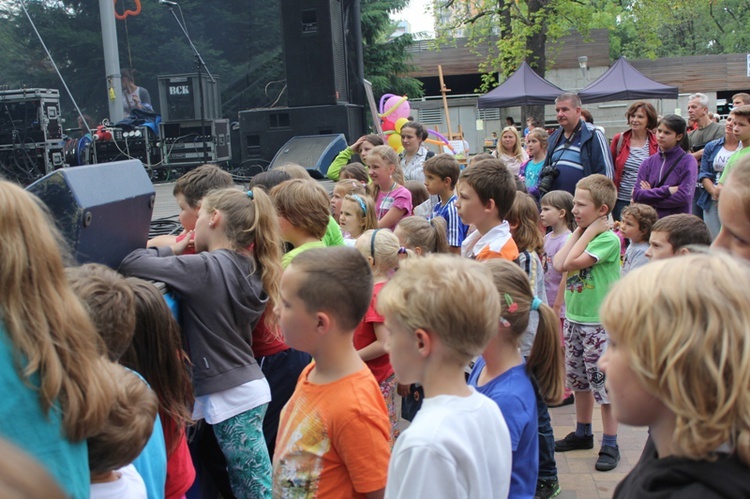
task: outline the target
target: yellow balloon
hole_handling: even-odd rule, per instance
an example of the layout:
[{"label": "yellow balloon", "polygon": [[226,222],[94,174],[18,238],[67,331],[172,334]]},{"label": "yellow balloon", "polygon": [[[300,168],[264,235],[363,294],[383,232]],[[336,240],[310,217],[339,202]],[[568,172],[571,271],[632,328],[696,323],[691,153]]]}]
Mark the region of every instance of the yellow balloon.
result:
[{"label": "yellow balloon", "polygon": [[409,122],[408,118],[402,118],[404,117],[397,119],[395,123],[395,128],[396,132],[401,133],[401,130],[404,125]]},{"label": "yellow balloon", "polygon": [[399,154],[403,153],[404,149],[404,148],[405,147],[401,146],[395,151]]},{"label": "yellow balloon", "polygon": [[399,147],[402,147],[401,138],[402,137],[398,134],[391,134],[393,135],[389,135],[387,141],[388,141],[388,145],[394,149],[394,151],[397,151]]}]

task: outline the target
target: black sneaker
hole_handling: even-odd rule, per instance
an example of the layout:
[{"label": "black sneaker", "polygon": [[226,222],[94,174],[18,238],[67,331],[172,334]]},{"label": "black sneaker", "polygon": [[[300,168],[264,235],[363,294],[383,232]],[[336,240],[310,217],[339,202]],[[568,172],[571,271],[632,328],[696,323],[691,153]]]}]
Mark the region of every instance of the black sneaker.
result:
[{"label": "black sneaker", "polygon": [[574,450],[592,449],[594,445],[593,435],[580,437],[575,434],[575,432],[570,432],[564,439],[555,441],[555,452],[564,452]]},{"label": "black sneaker", "polygon": [[534,499],[549,499],[555,497],[560,494],[561,490],[557,477],[550,479],[538,479]]},{"label": "black sneaker", "polygon": [[598,458],[595,465],[595,469],[598,471],[609,471],[615,469],[620,459],[619,446],[614,446],[603,445],[600,450]]}]

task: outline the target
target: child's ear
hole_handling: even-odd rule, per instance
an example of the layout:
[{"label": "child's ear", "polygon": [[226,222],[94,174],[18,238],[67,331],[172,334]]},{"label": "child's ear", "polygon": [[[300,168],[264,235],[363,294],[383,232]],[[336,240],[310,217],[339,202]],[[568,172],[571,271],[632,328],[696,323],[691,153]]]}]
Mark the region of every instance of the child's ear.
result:
[{"label": "child's ear", "polygon": [[316,329],[316,333],[320,336],[327,334],[330,330],[333,323],[333,319],[328,313],[324,312],[320,312],[316,314],[316,323],[315,327]]},{"label": "child's ear", "polygon": [[419,354],[423,357],[428,357],[434,346],[430,334],[425,330],[420,328],[415,331],[415,340],[417,343],[417,347]]},{"label": "child's ear", "polygon": [[413,249],[413,250],[418,256],[422,256],[423,252],[422,248],[418,246],[415,246]]},{"label": "child's ear", "polygon": [[485,204],[485,211],[491,211],[496,208],[495,200],[491,198]]},{"label": "child's ear", "polygon": [[682,256],[691,254],[689,248],[683,247],[678,250],[674,252],[674,256]]},{"label": "child's ear", "polygon": [[610,212],[608,205],[604,204],[602,204],[599,209],[598,212],[599,212],[599,216],[608,216]]}]

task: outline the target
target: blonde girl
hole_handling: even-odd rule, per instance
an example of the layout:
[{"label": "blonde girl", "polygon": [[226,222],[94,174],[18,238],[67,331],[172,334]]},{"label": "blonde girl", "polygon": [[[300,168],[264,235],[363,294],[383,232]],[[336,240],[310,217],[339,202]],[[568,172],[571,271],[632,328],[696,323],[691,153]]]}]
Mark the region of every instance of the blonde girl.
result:
[{"label": "blonde girl", "polygon": [[342,203],[339,222],[344,233],[344,240],[347,245],[354,246],[354,242],[363,232],[378,228],[374,202],[371,197],[363,194],[350,194],[345,197]]},{"label": "blonde girl", "polygon": [[[469,384],[495,401],[499,405],[509,427],[513,449],[510,497],[552,496],[538,493],[540,488],[554,491],[557,487],[557,472],[554,462],[554,441],[547,405],[557,403],[563,394],[564,362],[559,333],[559,321],[554,311],[532,292],[527,276],[517,265],[509,261],[496,259],[484,262],[501,296],[502,314],[499,321],[499,330],[475,364],[469,377]],[[537,329],[532,349],[526,361],[519,351],[519,344],[528,329],[531,316],[536,316]]]},{"label": "blonde girl", "polygon": [[401,244],[403,246],[413,251],[416,255],[423,256],[432,253],[449,253],[449,248],[447,238],[447,225],[445,219],[441,217],[435,217],[428,221],[422,217],[410,216],[401,220],[397,226],[394,232]]},{"label": "blonde girl", "polygon": [[527,135],[525,139],[526,146],[529,159],[520,167],[519,176],[523,179],[528,191],[533,195],[537,189],[539,175],[546,158],[549,135],[543,128],[533,128]]},{"label": "blonde girl", "polygon": [[520,165],[529,159],[528,155],[521,145],[521,141],[518,132],[514,126],[508,126],[503,129],[495,154],[497,158],[502,160],[508,168],[514,175],[519,175]]},{"label": "blonde girl", "polygon": [[[270,388],[254,356],[252,348],[252,332],[266,308],[278,300],[278,287],[281,271],[281,256],[278,220],[270,198],[261,188],[245,192],[229,189],[213,191],[203,198],[195,228],[194,244],[197,255],[181,255],[187,245],[182,242],[171,246],[136,250],[126,257],[120,270],[127,274],[164,282],[181,296],[182,328],[191,361],[196,399],[192,417],[211,425],[226,459],[232,490],[237,497],[271,497],[271,465],[262,430],[263,419],[271,397]],[[276,316],[268,313],[265,322],[274,324]]]},{"label": "blonde girl", "polygon": [[372,270],[374,286],[371,304],[363,320],[354,333],[354,345],[363,361],[369,366],[379,384],[385,400],[391,425],[392,440],[395,441],[399,434],[398,420],[396,408],[396,378],[388,356],[384,349],[387,331],[384,325],[384,319],[375,309],[377,297],[383,287],[388,281],[391,274],[397,269],[401,255],[405,254],[407,250],[400,246],[398,239],[390,230],[377,229],[365,231],[357,241],[355,246],[367,260]]},{"label": "blonde girl", "polygon": [[82,304],[69,287],[63,265],[64,242],[40,200],[13,183],[0,180],[0,321],[0,384],[3,388],[4,401],[0,408],[3,423],[0,435],[36,459],[52,475],[68,497],[89,497],[89,472],[86,439],[98,433],[106,422],[116,393],[113,380],[103,374],[105,347]]},{"label": "blonde girl", "polygon": [[747,293],[750,271],[746,263],[721,253],[688,255],[651,263],[628,274],[608,294],[601,307],[601,320],[609,335],[609,346],[599,362],[611,402],[614,416],[621,424],[649,427],[649,437],[639,462],[614,491],[615,498],[658,497],[750,497],[750,342],[750,298]]},{"label": "blonde girl", "polygon": [[341,180],[335,184],[331,198],[330,204],[331,210],[331,214],[338,223],[340,217],[342,201],[347,195],[352,194],[364,195],[366,192],[365,186],[356,180]]},{"label": "blonde girl", "polygon": [[410,191],[403,186],[403,177],[398,156],[390,146],[378,146],[370,150],[368,163],[370,170],[370,176],[372,180],[371,189],[371,194],[375,202],[379,228],[388,228],[392,230],[401,219],[412,214],[412,200]]}]

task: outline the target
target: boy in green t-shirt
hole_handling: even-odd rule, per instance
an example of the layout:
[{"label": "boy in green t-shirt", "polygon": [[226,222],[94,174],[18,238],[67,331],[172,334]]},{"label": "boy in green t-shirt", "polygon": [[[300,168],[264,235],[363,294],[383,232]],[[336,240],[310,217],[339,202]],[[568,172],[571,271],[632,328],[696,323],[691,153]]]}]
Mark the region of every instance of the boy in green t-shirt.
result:
[{"label": "boy in green t-shirt", "polygon": [[742,157],[750,153],[750,105],[743,105],[733,109],[730,114],[733,118],[733,133],[742,146],[742,148],[736,151],[730,158],[723,172],[719,179],[719,184],[723,185],[727,178],[729,172]]},{"label": "boy in green t-shirt", "polygon": [[617,199],[616,187],[610,179],[603,175],[596,174],[583,178],[576,186],[573,211],[578,227],[570,236],[564,246],[554,257],[554,269],[568,273],[565,296],[566,316],[564,324],[567,386],[575,391],[576,419],[576,431],[555,442],[556,452],[593,448],[592,418],[595,399],[601,406],[604,433],[601,448],[595,468],[600,471],[608,471],[615,468],[620,458],[616,437],[617,423],[612,414],[604,384],[605,376],[598,366],[598,362],[608,345],[608,336],[600,322],[599,308],[611,286],[620,276],[620,240],[609,228],[608,217]]}]

